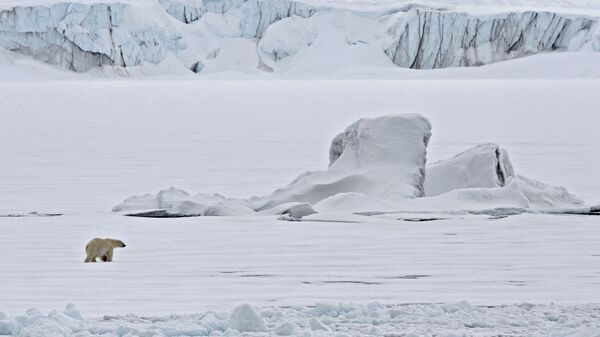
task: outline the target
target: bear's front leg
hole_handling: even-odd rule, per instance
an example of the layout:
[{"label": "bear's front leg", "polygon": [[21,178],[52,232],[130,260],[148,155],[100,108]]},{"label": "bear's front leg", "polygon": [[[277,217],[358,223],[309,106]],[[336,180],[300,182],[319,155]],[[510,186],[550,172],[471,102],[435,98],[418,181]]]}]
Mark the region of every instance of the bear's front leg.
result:
[{"label": "bear's front leg", "polygon": [[111,249],[109,249],[107,253],[107,262],[112,262],[113,256],[113,250]]},{"label": "bear's front leg", "polygon": [[107,262],[108,260],[108,256],[107,255],[103,255],[101,258],[101,259],[103,262]]}]

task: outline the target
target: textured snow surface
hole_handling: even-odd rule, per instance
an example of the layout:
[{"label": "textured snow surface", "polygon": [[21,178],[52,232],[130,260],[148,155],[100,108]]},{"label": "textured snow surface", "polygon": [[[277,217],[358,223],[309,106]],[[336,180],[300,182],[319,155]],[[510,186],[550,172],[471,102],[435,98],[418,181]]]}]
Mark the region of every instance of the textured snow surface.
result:
[{"label": "textured snow surface", "polygon": [[[312,305],[323,302],[364,303],[375,301],[388,305],[404,303],[449,303],[466,300],[475,305],[494,305],[527,302],[546,304],[574,304],[599,303],[600,235],[600,217],[539,215],[526,214],[497,219],[490,215],[448,217],[444,220],[420,222],[403,220],[424,215],[406,213],[375,216],[326,217],[315,214],[297,222],[278,221],[275,217],[213,217],[162,219],[133,218],[104,212],[46,217],[0,218],[3,234],[3,262],[0,266],[1,310],[13,317],[34,306],[44,313],[74,302],[86,318],[133,313],[140,315],[167,315],[171,313],[195,313],[210,310],[230,311],[240,303],[249,303],[257,308],[268,306]],[[114,263],[85,264],[85,243],[95,236],[120,238],[127,243],[127,247],[115,252]],[[427,214],[431,218],[444,216]]]},{"label": "textured snow surface", "polygon": [[[289,308],[267,307],[256,309],[245,303],[235,308],[232,313],[211,311],[194,314],[147,317],[133,315],[117,316],[113,315],[91,320],[83,319],[75,307],[69,304],[64,311],[55,310],[45,315],[34,309],[16,317],[7,317],[0,314],[0,333],[24,336],[179,336],[290,336],[371,336],[375,335],[415,337],[422,336],[501,336],[564,337],[568,336],[595,337],[600,333],[598,305],[561,306],[555,305],[535,305],[526,303],[492,307],[478,307],[465,302],[442,304],[421,304],[386,306],[376,302],[361,305],[346,303],[319,303],[310,307],[293,307]],[[240,325],[241,314],[251,315],[251,321]]]},{"label": "textured snow surface", "polygon": [[80,72],[103,67],[119,74],[134,75],[165,72],[172,75],[236,71],[248,73],[276,72],[281,73],[323,74],[333,70],[372,67],[380,69],[408,68],[423,69],[482,65],[545,52],[562,51],[592,52],[600,50],[599,15],[591,4],[587,13],[574,5],[572,11],[565,10],[569,5],[524,8],[507,4],[499,11],[492,9],[489,14],[463,7],[442,6],[414,3],[383,4],[365,3],[361,6],[340,6],[334,2],[308,2],[288,0],[151,0],[145,1],[6,2],[0,5],[0,48],[21,54],[71,70]]}]

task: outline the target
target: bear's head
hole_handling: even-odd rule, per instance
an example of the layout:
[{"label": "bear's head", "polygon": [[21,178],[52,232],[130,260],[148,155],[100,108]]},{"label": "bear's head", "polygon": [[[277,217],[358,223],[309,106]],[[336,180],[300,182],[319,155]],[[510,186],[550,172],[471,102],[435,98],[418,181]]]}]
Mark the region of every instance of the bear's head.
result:
[{"label": "bear's head", "polygon": [[123,241],[119,240],[111,239],[107,239],[112,245],[114,247],[126,247],[126,245]]}]

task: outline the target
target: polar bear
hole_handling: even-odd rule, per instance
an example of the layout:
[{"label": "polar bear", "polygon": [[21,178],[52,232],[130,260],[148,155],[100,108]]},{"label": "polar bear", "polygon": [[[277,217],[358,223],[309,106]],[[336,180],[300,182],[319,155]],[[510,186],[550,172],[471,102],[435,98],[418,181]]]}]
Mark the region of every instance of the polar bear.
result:
[{"label": "polar bear", "polygon": [[114,248],[127,247],[122,241],[108,238],[104,239],[98,238],[94,238],[85,246],[87,256],[84,262],[86,263],[91,262],[96,262],[96,258],[100,257],[104,262],[112,262]]}]

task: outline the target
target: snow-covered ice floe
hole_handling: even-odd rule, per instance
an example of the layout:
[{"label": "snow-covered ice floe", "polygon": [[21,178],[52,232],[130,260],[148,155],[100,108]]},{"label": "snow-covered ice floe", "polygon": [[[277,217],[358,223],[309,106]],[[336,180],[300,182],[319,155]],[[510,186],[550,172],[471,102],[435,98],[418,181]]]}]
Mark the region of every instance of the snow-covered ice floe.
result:
[{"label": "snow-covered ice floe", "polygon": [[114,207],[112,211],[126,211],[130,215],[158,217],[218,215],[278,214],[287,215],[289,219],[296,219],[316,213],[415,212],[479,213],[494,215],[503,215],[530,212],[559,213],[563,212],[588,213],[592,210],[576,197],[563,188],[551,186],[516,174],[507,152],[494,144],[482,144],[467,150],[450,159],[426,165],[426,149],[431,133],[431,124],[425,117],[415,114],[403,114],[361,119],[351,125],[333,139],[329,150],[330,164],[328,170],[303,173],[288,185],[262,197],[253,197],[246,200],[227,198],[217,194],[200,194],[193,196],[184,191],[171,188],[158,193],[131,197]]},{"label": "snow-covered ice floe", "polygon": [[537,305],[527,303],[499,306],[474,306],[466,302],[439,304],[412,304],[385,306],[377,302],[366,304],[334,303],[319,303],[310,307],[273,307],[255,308],[248,304],[241,304],[229,312],[218,312],[212,311],[194,314],[152,317],[131,315],[117,316],[107,316],[97,319],[84,319],[75,306],[69,303],[64,310],[54,310],[46,315],[35,309],[28,310],[22,315],[9,317],[0,311],[0,334],[29,337],[66,336],[235,336],[391,336],[415,337],[420,336],[517,336],[594,337],[600,335],[600,320],[597,313],[599,305],[577,305],[573,306]]}]

